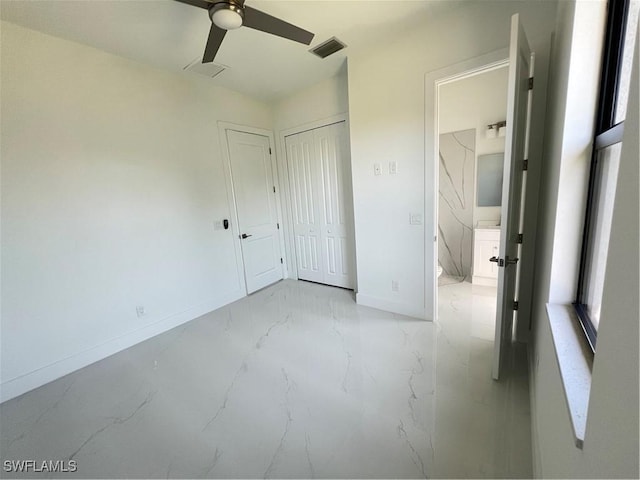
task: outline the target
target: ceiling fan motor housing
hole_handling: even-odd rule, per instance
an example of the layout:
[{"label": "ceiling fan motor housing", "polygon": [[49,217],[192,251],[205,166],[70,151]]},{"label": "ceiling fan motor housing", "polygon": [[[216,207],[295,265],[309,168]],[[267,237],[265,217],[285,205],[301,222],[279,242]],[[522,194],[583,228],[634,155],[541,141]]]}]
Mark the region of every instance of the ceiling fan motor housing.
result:
[{"label": "ceiling fan motor housing", "polygon": [[217,25],[220,28],[227,30],[238,28],[243,25],[244,15],[244,10],[242,5],[232,0],[226,0],[224,1],[215,3],[212,7],[209,8],[209,14],[211,21]]}]

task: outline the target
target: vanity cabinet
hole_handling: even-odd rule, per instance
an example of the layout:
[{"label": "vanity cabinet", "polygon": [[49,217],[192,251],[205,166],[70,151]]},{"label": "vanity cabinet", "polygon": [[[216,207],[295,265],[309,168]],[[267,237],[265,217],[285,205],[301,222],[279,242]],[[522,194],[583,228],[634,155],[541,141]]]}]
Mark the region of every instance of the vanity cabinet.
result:
[{"label": "vanity cabinet", "polygon": [[500,228],[476,228],[474,231],[474,254],[472,284],[491,286],[497,286],[498,270],[498,264],[488,260],[499,255],[500,235]]}]

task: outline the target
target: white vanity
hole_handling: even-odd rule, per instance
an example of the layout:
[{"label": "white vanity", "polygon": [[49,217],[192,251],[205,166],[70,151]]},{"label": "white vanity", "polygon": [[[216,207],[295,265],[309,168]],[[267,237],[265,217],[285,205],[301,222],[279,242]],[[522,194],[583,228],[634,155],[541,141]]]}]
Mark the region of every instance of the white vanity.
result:
[{"label": "white vanity", "polygon": [[497,286],[498,267],[497,263],[488,261],[492,257],[498,257],[499,253],[500,239],[500,226],[480,226],[474,229],[473,271],[472,282],[474,284],[490,286]]}]

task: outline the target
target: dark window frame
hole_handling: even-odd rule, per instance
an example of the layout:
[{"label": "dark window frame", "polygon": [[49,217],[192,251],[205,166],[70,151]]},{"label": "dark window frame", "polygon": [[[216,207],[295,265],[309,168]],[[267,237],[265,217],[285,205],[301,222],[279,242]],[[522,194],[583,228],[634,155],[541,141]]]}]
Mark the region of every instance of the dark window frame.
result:
[{"label": "dark window frame", "polygon": [[619,84],[630,0],[609,0],[602,64],[594,143],[590,168],[582,246],[576,298],[574,305],[581,326],[592,352],[596,351],[597,331],[592,321],[589,317],[585,297],[588,279],[587,268],[589,257],[592,223],[592,214],[595,207],[595,193],[599,183],[598,164],[600,152],[605,148],[621,141],[624,121],[614,125]]}]

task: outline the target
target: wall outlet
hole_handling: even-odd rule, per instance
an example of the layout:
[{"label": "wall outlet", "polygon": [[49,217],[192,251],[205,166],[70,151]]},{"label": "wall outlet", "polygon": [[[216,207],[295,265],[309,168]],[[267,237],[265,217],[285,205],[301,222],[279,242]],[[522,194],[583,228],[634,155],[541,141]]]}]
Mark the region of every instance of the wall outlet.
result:
[{"label": "wall outlet", "polygon": [[144,306],[136,306],[136,311],[137,317],[143,317],[145,314],[145,310]]},{"label": "wall outlet", "polygon": [[382,174],[382,170],[381,165],[380,163],[375,163],[374,166],[374,175],[378,176]]},{"label": "wall outlet", "polygon": [[395,161],[390,161],[389,164],[389,173],[393,175],[396,174],[397,174],[397,162]]},{"label": "wall outlet", "polygon": [[410,224],[413,225],[422,225],[423,221],[423,219],[422,214],[418,213],[411,213],[410,216]]},{"label": "wall outlet", "polygon": [[391,283],[391,290],[394,292],[399,292],[399,284],[397,280],[392,280]]}]

